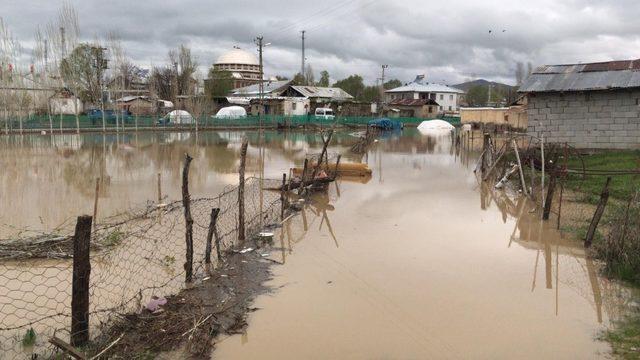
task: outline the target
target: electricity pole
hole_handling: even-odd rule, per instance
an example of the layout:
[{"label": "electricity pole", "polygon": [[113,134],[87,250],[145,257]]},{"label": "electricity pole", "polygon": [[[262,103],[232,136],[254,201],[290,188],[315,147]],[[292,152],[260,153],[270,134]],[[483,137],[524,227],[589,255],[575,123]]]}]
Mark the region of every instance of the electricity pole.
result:
[{"label": "electricity pole", "polygon": [[260,106],[259,113],[260,129],[262,132],[262,114],[264,110],[263,98],[264,86],[264,79],[263,68],[263,36],[258,36],[256,39],[256,45],[258,46],[259,58],[259,74],[260,72],[259,79],[259,102]]},{"label": "electricity pole", "polygon": [[305,71],[305,30],[302,30],[301,32],[302,34],[301,56],[302,54],[301,63],[301,71],[300,73],[304,79]]},{"label": "electricity pole", "polygon": [[380,108],[378,111],[381,115],[383,109],[382,109],[384,101],[384,91],[385,75],[385,71],[388,67],[388,65],[384,64],[380,66],[382,71],[381,77],[380,96],[380,100],[379,104]]},{"label": "electricity pole", "polygon": [[93,47],[92,49],[94,53],[95,59],[96,74],[98,79],[98,85],[100,92],[100,98],[103,128],[103,132],[106,132],[106,121],[104,105],[104,99],[102,78],[103,70],[107,70],[107,61],[104,57],[104,52],[108,48],[100,47]]}]

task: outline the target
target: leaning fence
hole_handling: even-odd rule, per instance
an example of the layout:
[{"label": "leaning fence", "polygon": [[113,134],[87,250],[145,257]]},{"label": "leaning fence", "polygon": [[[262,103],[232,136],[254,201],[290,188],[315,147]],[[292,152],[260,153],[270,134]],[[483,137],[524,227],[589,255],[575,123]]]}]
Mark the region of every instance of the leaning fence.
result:
[{"label": "leaning fence", "polygon": [[[188,268],[193,269],[193,280],[197,279],[207,265],[206,257],[212,245],[210,228],[215,225],[214,253],[210,258],[213,264],[217,261],[216,250],[223,252],[237,246],[242,222],[248,239],[253,236],[262,228],[277,221],[281,215],[281,193],[262,189],[279,186],[280,181],[248,178],[243,186],[229,187],[216,197],[191,199],[167,203],[149,203],[141,208],[107,218],[92,227],[89,219],[90,243],[86,242],[86,260],[89,267],[78,268],[78,245],[80,221],[75,231],[69,227],[59,229],[54,233],[22,232],[15,239],[0,241],[0,358],[24,358],[36,354],[46,355],[54,353],[54,347],[47,342],[53,337],[77,345],[86,339],[74,338],[85,333],[93,339],[119,314],[138,310],[154,296],[167,296],[178,292],[185,287]],[[77,305],[78,289],[85,274],[88,279],[88,322],[82,325],[83,317],[72,316]],[[192,224],[192,253],[185,237],[188,222],[184,207],[189,207]]]},{"label": "leaning fence", "polygon": [[[542,219],[552,222],[556,228],[572,234],[589,247],[596,242],[609,248],[612,241],[624,243],[624,237],[629,237],[633,230],[618,231],[621,223],[624,228],[634,225],[633,221],[627,220],[638,206],[640,187],[640,151],[590,151],[574,148],[566,143],[547,143],[544,139],[520,133],[484,133],[474,139],[472,132],[460,130],[454,135],[453,141],[462,149],[473,149],[481,154],[475,168],[482,181],[497,188],[510,187],[531,200],[533,210],[537,208]],[[633,246],[628,240],[626,246]]]}]

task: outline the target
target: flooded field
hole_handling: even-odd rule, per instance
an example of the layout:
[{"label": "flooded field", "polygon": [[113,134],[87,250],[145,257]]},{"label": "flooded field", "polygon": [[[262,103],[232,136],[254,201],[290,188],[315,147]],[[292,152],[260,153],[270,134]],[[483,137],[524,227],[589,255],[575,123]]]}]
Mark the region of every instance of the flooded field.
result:
[{"label": "flooded field", "polygon": [[[330,151],[342,154],[344,162],[367,162],[373,171],[373,178],[360,182],[340,180],[277,231],[271,259],[284,264],[273,267],[272,294],[258,297],[245,334],[225,338],[211,355],[215,359],[315,359],[532,358],[585,359],[606,357],[610,347],[597,339],[599,333],[623,314],[634,293],[598,275],[598,266],[586,257],[581,245],[557,232],[552,224],[542,223],[534,205],[517,196],[481,186],[473,173],[477,152],[457,153],[451,147],[450,138],[426,138],[412,128],[381,139],[364,155],[349,154],[349,146],[356,140],[346,132],[335,135]],[[320,135],[298,132],[267,132],[261,142],[256,132],[209,132],[197,134],[177,133],[155,134],[0,137],[2,173],[0,180],[0,238],[15,236],[27,228],[47,231],[71,222],[80,214],[92,214],[96,179],[100,178],[98,220],[104,218],[162,197],[164,202],[180,199],[181,167],[185,151],[194,156],[190,178],[192,197],[212,197],[236,182],[241,136],[249,137],[248,174],[277,179],[293,165],[300,166],[307,152],[320,152]],[[28,265],[43,268],[61,267],[66,275],[70,270],[68,261],[44,262]]]}]

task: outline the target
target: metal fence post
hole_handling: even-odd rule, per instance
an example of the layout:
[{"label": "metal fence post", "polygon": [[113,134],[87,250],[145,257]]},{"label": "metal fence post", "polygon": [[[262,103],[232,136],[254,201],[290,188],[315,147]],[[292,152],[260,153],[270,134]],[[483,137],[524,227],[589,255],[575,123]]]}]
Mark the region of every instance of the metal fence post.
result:
[{"label": "metal fence post", "polygon": [[90,246],[92,223],[92,217],[87,215],[78,216],[73,241],[73,268],[72,289],[71,312],[71,345],[76,346],[81,346],[87,343],[89,339],[89,284],[91,268],[90,259]]}]

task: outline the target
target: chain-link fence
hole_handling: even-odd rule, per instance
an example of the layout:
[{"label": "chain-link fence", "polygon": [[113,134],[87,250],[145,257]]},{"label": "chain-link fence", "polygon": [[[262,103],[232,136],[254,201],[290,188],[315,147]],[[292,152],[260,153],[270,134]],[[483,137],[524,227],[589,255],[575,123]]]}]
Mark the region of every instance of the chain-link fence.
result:
[{"label": "chain-link fence", "polygon": [[[92,231],[90,264],[91,268],[89,287],[89,323],[91,339],[100,334],[100,329],[109,324],[114,314],[138,310],[154,296],[162,297],[179,292],[185,285],[185,270],[186,252],[184,207],[181,200],[165,204],[151,203],[142,208],[111,217],[94,226]],[[70,334],[73,267],[73,229],[67,225],[50,235],[23,231],[15,239],[0,241],[0,350],[1,358],[27,358],[34,354],[49,354],[53,349],[47,342],[53,335],[69,342]],[[195,277],[203,273],[205,253],[212,209],[220,208],[216,223],[221,251],[227,251],[237,244],[239,225],[239,200],[238,187],[229,187],[216,197],[192,199],[190,204],[193,221],[193,262]],[[244,189],[246,237],[250,238],[264,227],[272,224],[279,219],[281,209],[280,192],[263,190],[277,187],[280,181],[248,178]],[[215,263],[215,249],[212,258]]]}]

